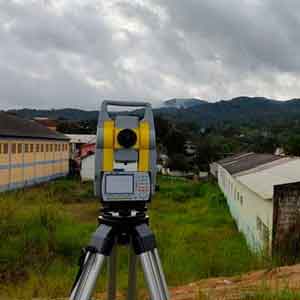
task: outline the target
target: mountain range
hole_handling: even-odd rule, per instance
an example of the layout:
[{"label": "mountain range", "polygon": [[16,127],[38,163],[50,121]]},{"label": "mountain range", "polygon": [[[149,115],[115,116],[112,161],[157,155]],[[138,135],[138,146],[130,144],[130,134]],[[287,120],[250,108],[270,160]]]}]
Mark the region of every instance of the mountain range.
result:
[{"label": "mountain range", "polygon": [[[178,121],[187,122],[194,122],[201,126],[205,126],[217,124],[221,124],[225,122],[241,123],[250,122],[261,122],[280,121],[296,119],[300,119],[300,99],[294,99],[286,101],[281,101],[260,97],[238,97],[230,100],[223,100],[213,103],[194,98],[176,98],[164,101],[162,106],[154,109],[154,114],[160,116]],[[77,121],[86,120],[93,120],[97,119],[98,111],[90,111],[68,108],[63,109],[42,110],[32,109],[9,110],[9,112],[24,118],[47,117],[52,119]]]}]

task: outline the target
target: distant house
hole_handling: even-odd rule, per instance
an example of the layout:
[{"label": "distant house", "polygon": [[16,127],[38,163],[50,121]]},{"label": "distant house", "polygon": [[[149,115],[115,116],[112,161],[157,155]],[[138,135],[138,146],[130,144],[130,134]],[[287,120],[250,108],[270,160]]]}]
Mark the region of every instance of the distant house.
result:
[{"label": "distant house", "polygon": [[66,135],[70,140],[70,148],[71,158],[74,159],[79,159],[82,155],[81,150],[84,145],[89,144],[95,144],[96,140],[96,135],[92,134],[66,134]]},{"label": "distant house", "polygon": [[194,156],[196,153],[196,145],[194,145],[192,141],[186,141],[184,146],[185,154],[188,156]]},{"label": "distant house", "polygon": [[46,117],[35,117],[33,120],[46,127],[51,130],[56,131],[57,129],[58,122],[55,120],[50,119]]},{"label": "distant house", "polygon": [[81,158],[80,171],[80,176],[82,181],[93,181],[95,176],[95,157],[94,153],[91,153],[86,155]]},{"label": "distant house", "polygon": [[44,126],[34,121],[25,120],[10,114],[0,112],[0,191],[10,190],[31,185],[66,175],[69,170],[69,139],[64,135],[55,131],[51,130]]},{"label": "distant house", "polygon": [[243,154],[232,156],[216,162],[218,183],[226,198],[231,213],[240,231],[243,232],[250,247],[254,251],[268,250],[269,254],[287,251],[290,244],[294,245],[294,252],[299,251],[300,207],[300,158],[285,157],[267,154],[243,153]]}]

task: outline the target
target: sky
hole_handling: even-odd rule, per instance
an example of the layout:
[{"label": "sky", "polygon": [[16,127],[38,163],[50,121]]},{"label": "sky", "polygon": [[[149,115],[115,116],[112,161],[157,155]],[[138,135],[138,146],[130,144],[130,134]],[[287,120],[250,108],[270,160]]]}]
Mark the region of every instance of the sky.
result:
[{"label": "sky", "polygon": [[255,96],[262,96],[281,100],[300,97],[300,0],[120,0],[0,0],[0,109],[17,108],[30,108],[45,109],[69,107],[95,110],[99,108],[100,102],[104,99],[131,100],[146,100],[157,106],[165,99],[195,97],[213,102],[222,99],[229,99],[240,95]]}]

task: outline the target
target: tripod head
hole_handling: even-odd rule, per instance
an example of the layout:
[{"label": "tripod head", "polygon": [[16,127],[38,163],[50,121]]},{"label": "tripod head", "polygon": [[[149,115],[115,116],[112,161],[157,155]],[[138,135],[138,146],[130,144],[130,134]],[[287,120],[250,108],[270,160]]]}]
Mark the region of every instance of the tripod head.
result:
[{"label": "tripod head", "polygon": [[[156,147],[154,121],[152,109],[150,103],[138,102],[103,101],[99,115],[97,130],[97,137],[95,159],[95,183],[94,185],[95,195],[99,197],[103,205],[105,212],[113,211],[117,212],[121,215],[125,215],[134,211],[144,211],[155,192],[156,174]],[[143,108],[134,115],[128,111],[124,112],[108,112],[108,106]]]}]

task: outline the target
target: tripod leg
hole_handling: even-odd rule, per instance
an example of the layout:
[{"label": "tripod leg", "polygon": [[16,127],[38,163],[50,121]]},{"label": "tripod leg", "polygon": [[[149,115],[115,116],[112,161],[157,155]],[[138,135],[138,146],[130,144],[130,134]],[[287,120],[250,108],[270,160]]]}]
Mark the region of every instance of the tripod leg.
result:
[{"label": "tripod leg", "polygon": [[153,253],[154,259],[157,265],[158,271],[160,275],[160,280],[162,283],[163,287],[166,292],[168,297],[169,297],[167,284],[166,281],[163,270],[161,262],[157,248],[156,247],[153,251]]},{"label": "tripod leg", "polygon": [[169,295],[168,290],[166,284],[164,275],[159,268],[159,264],[155,255],[155,254],[154,250],[153,250],[141,254],[140,256],[142,268],[144,272],[146,281],[149,288],[151,299],[152,300],[165,300],[169,299]]},{"label": "tripod leg", "polygon": [[135,232],[134,241],[135,253],[139,255],[142,267],[149,290],[151,300],[169,300],[169,294],[161,264],[156,247],[155,238],[153,234],[150,230],[147,224],[143,224],[135,227]]},{"label": "tripod leg", "polygon": [[105,256],[97,253],[88,252],[85,261],[81,275],[78,280],[73,289],[70,298],[72,300],[90,300],[98,276],[105,259]]},{"label": "tripod leg", "polygon": [[90,244],[87,248],[87,251],[80,267],[79,274],[78,274],[71,293],[70,300],[90,300],[99,274],[104,263],[105,257],[110,255],[113,244],[112,227],[105,225],[101,225],[96,231],[93,235]]},{"label": "tripod leg", "polygon": [[132,244],[130,242],[129,257],[129,270],[128,285],[128,289],[127,300],[136,300],[137,298],[137,257],[134,251]]},{"label": "tripod leg", "polygon": [[117,244],[116,241],[112,249],[111,254],[108,258],[108,287],[107,285],[108,290],[107,292],[108,296],[107,299],[110,300],[116,300],[116,290],[117,270]]}]

